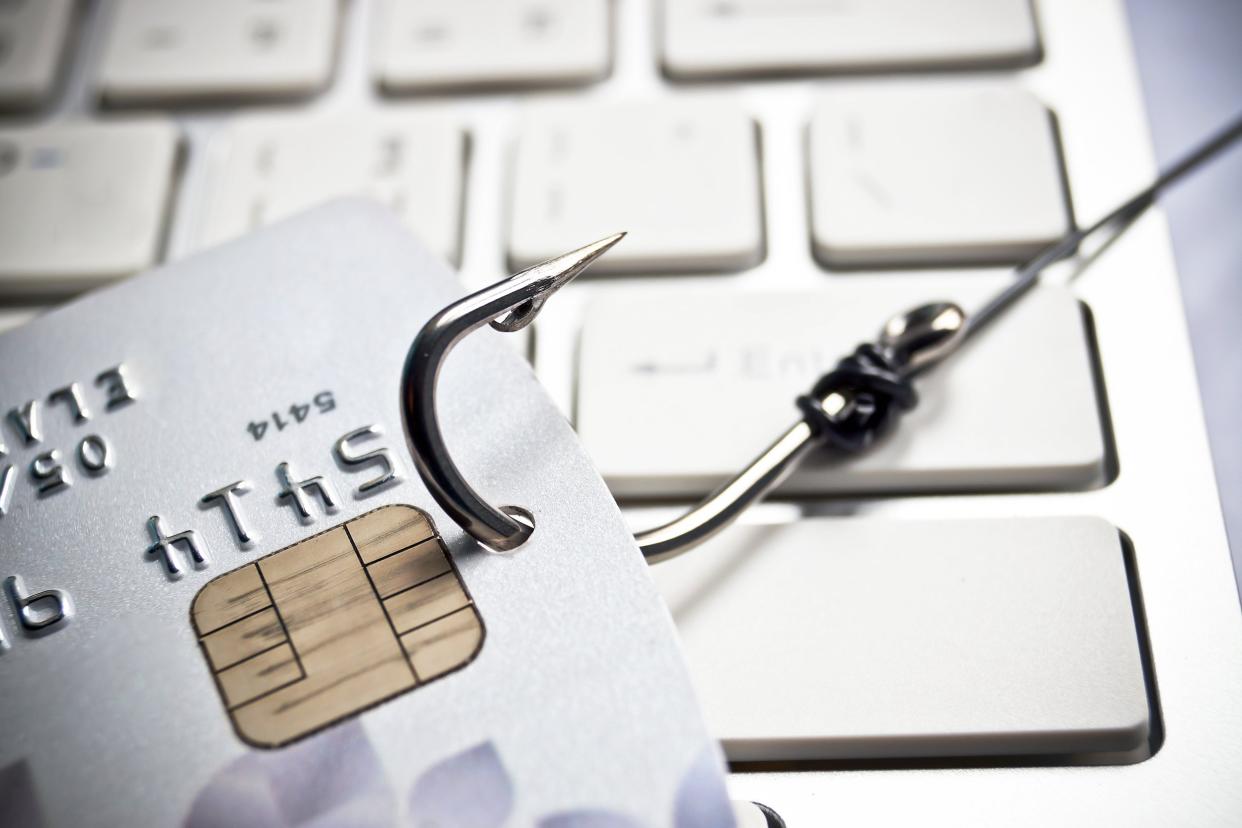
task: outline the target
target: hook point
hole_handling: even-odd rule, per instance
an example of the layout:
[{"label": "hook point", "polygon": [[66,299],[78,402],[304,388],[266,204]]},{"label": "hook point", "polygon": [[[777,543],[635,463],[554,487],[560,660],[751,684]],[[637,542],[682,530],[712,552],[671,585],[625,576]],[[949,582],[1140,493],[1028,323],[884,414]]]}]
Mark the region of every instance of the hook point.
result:
[{"label": "hook point", "polygon": [[503,316],[490,322],[491,328],[503,332],[514,332],[528,326],[538,314],[546,300],[554,293],[577,276],[625,237],[628,232],[622,231],[608,236],[569,252],[524,269],[510,278],[537,285],[537,291],[533,297]]}]

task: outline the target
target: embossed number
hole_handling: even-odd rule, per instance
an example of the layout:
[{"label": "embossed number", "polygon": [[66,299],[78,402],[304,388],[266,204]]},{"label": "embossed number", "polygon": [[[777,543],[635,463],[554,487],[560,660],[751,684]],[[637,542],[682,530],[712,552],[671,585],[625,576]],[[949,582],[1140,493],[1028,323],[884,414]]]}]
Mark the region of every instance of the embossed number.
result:
[{"label": "embossed number", "polygon": [[313,410],[317,410],[322,415],[335,409],[336,405],[334,394],[328,389],[314,395],[309,402],[296,402],[290,405],[286,412],[274,411],[267,418],[257,421],[251,421],[246,428],[256,442],[262,440],[269,430],[269,426],[274,426],[276,431],[284,431],[286,427],[302,423],[307,420]]}]

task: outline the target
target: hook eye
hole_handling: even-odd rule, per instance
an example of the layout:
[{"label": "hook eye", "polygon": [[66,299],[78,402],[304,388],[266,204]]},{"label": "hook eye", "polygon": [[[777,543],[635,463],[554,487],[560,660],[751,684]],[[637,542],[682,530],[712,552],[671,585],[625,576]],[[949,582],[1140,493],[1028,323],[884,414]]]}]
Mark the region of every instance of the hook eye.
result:
[{"label": "hook eye", "polygon": [[904,373],[909,374],[916,373],[940,361],[959,347],[965,338],[967,323],[966,312],[953,302],[934,302],[925,304],[891,318],[884,327],[879,338],[880,345],[891,350],[905,366]]},{"label": "hook eye", "polygon": [[530,324],[538,314],[546,300],[546,296],[529,299],[501,317],[491,320],[489,326],[498,331],[508,333],[519,331]]}]

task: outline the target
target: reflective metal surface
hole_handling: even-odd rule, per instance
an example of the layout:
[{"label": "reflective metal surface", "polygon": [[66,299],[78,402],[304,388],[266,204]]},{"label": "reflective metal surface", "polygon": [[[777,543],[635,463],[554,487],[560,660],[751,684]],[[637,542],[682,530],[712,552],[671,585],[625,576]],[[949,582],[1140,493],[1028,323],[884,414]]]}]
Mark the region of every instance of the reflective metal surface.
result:
[{"label": "reflective metal surface", "polygon": [[[859,413],[860,398],[884,392],[850,384],[850,379],[835,380],[836,369],[820,379],[810,393],[797,400],[805,415],[735,477],[681,517],[635,536],[648,562],[657,563],[693,549],[730,525],[783,481],[805,455],[821,441],[835,447],[823,430],[837,428]],[[886,322],[873,351],[888,362],[897,374],[910,375],[929,368],[952,353],[965,339],[967,329],[965,312],[954,303],[923,304]],[[877,431],[889,424],[882,411],[877,419],[864,413],[859,429],[870,433],[858,445],[862,451]],[[846,357],[841,364],[847,364],[856,357]]]},{"label": "reflective metal surface", "polygon": [[527,269],[488,288],[457,301],[433,316],[419,332],[409,351],[401,379],[401,404],[406,437],[417,470],[435,499],[469,535],[496,551],[511,551],[526,542],[535,527],[529,510],[521,506],[493,507],[465,480],[451,456],[438,421],[437,386],[442,364],[458,341],[473,331],[488,324],[502,332],[516,332],[531,323],[551,295],[574,278],[625,236],[621,232]]}]

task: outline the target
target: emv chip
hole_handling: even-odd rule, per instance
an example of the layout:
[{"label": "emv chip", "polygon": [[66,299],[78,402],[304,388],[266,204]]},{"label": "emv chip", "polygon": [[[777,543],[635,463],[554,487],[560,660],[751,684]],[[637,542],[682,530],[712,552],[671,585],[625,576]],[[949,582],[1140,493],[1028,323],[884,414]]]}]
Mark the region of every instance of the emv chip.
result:
[{"label": "emv chip", "polygon": [[258,747],[278,747],[469,664],[480,650],[484,636],[483,623],[428,515],[410,506],[385,506],[220,576],[206,584],[195,597],[191,611],[193,624],[225,705],[242,740]]}]

